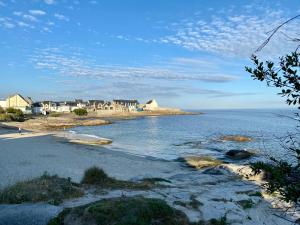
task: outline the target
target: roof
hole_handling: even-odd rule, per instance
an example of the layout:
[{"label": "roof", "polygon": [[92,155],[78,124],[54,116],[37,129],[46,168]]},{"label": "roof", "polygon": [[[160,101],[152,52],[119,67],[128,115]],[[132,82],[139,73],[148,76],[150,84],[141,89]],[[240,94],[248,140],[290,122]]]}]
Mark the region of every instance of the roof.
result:
[{"label": "roof", "polygon": [[34,107],[42,107],[42,106],[41,102],[36,102],[31,105]]},{"label": "roof", "polygon": [[103,100],[88,100],[88,103],[91,104],[103,104],[106,102]]},{"label": "roof", "polygon": [[117,100],[113,100],[114,102],[119,103],[134,103],[138,104],[138,101],[136,100],[125,100],[119,99]]},{"label": "roof", "polygon": [[31,105],[32,103],[33,105],[33,102],[31,98],[29,97],[24,97],[20,94],[16,93],[18,94],[9,95],[8,98],[9,98],[13,97],[17,95],[21,98],[26,102]]}]

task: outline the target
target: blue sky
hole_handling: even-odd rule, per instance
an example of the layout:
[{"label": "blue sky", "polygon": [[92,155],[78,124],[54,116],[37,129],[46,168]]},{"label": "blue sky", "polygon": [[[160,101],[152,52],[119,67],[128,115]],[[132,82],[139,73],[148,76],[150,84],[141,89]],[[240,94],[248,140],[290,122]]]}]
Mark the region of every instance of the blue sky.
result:
[{"label": "blue sky", "polygon": [[[17,92],[37,100],[70,100],[75,98],[94,99],[135,98],[142,102],[154,98],[162,105],[190,109],[213,108],[264,108],[285,107],[284,100],[276,94],[276,89],[266,88],[265,84],[252,80],[243,67],[251,63],[249,59],[252,52],[267,38],[267,32],[288,18],[300,13],[300,5],[298,0],[258,1],[177,0],[167,1],[155,0],[148,1],[134,0],[25,0],[0,0],[0,98],[4,98],[9,94]],[[259,55],[263,58],[277,60],[278,56],[294,49],[293,43],[289,42],[284,34],[292,36],[300,32],[299,20],[290,24],[279,33]]]}]

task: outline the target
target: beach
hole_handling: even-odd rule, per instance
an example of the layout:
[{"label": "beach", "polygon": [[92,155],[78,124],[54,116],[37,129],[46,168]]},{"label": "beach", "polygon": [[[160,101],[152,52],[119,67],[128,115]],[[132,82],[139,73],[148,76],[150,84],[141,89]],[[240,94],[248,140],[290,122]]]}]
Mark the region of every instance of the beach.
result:
[{"label": "beach", "polygon": [[[285,219],[294,219],[288,215],[281,219],[282,210],[276,208],[276,201],[267,195],[263,198],[254,194],[262,191],[257,180],[250,181],[242,178],[242,171],[250,171],[243,165],[226,163],[213,168],[206,168],[199,170],[194,169],[179,161],[161,159],[148,156],[140,156],[106,148],[105,145],[88,145],[71,143],[64,137],[57,135],[57,132],[27,132],[19,134],[10,129],[0,128],[0,189],[21,181],[40,176],[45,172],[63,177],[69,177],[75,182],[80,182],[84,172],[87,168],[94,166],[102,167],[109,176],[124,180],[136,181],[143,178],[162,178],[170,181],[167,188],[157,188],[149,190],[108,190],[101,194],[92,194],[88,191],[82,198],[67,200],[59,206],[53,206],[46,203],[33,204],[29,203],[14,205],[0,205],[0,225],[17,224],[21,221],[23,225],[46,224],[48,220],[58,214],[63,208],[81,205],[101,199],[110,197],[131,196],[141,195],[145,197],[153,197],[163,199],[170,205],[184,212],[191,221],[208,220],[221,217],[225,215],[231,224],[293,224]],[[245,201],[251,201],[254,206],[249,208],[242,207]],[[192,207],[187,204],[192,199],[198,203],[197,207]]]}]

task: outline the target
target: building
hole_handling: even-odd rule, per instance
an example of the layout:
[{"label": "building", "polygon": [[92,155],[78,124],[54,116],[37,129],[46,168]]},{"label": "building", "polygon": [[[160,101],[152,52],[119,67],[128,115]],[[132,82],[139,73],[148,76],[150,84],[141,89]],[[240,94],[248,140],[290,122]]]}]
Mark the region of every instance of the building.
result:
[{"label": "building", "polygon": [[51,101],[43,101],[39,103],[42,105],[43,111],[48,112],[57,112],[58,110],[59,103]]},{"label": "building", "polygon": [[58,108],[58,112],[71,112],[75,109],[76,109],[80,108],[78,107],[76,102],[70,101],[65,101],[63,102],[59,102]]},{"label": "building", "polygon": [[43,114],[47,111],[44,111],[43,106],[41,103],[42,102],[36,102],[32,104],[32,112],[35,114]]},{"label": "building", "polygon": [[105,103],[105,101],[103,100],[88,100],[88,104],[87,104],[89,108],[90,109],[94,111],[97,110],[102,110]]},{"label": "building", "polygon": [[159,108],[157,101],[155,99],[151,99],[153,100],[150,100],[147,102],[146,103],[143,107],[144,112],[145,111],[149,111],[158,110]]},{"label": "building", "polygon": [[115,104],[117,109],[120,105],[122,109],[123,108],[124,111],[133,111],[137,110],[139,103],[137,100],[124,100],[121,99],[117,100],[113,100],[113,104]]},{"label": "building", "polygon": [[19,109],[24,113],[32,113],[32,106],[33,102],[31,98],[27,97],[23,97],[23,96],[19,94],[9,96],[6,100],[6,108],[12,108]]},{"label": "building", "polygon": [[88,104],[89,103],[85,102],[81,99],[75,99],[75,102],[78,108],[86,108]]},{"label": "building", "polygon": [[6,109],[6,100],[0,100],[0,107],[4,109],[5,107]]}]

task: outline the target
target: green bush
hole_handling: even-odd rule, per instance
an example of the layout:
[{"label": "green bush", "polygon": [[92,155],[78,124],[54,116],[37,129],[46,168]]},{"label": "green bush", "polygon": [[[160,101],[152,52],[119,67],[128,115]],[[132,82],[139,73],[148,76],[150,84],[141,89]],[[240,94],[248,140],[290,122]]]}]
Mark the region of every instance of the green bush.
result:
[{"label": "green bush", "polygon": [[79,116],[86,116],[88,113],[86,109],[78,108],[80,109],[74,109],[73,112],[74,113]]},{"label": "green bush", "polygon": [[110,224],[119,225],[190,225],[187,216],[183,213],[171,207],[164,201],[159,199],[138,197],[118,197],[120,198],[103,199],[103,200],[86,205],[70,209],[66,209],[55,218],[50,221],[47,225],[64,225],[79,224],[84,225],[95,224],[112,225]]},{"label": "green bush", "polygon": [[4,114],[5,112],[5,111],[0,105],[0,114]]},{"label": "green bush", "polygon": [[0,120],[1,122],[5,122],[12,121],[12,116],[8,114],[0,114]]},{"label": "green bush", "polygon": [[61,178],[56,175],[52,176],[45,174],[40,177],[27,181],[20,182],[10,187],[5,188],[4,190],[0,191],[0,203],[19,204],[25,202],[36,202],[47,201],[53,204],[59,204],[65,199],[73,198],[82,196],[83,192],[76,184],[72,183],[70,179]]},{"label": "green bush", "polygon": [[15,114],[16,113],[18,109],[17,109],[10,107],[6,109],[6,112],[9,113]]},{"label": "green bush", "polygon": [[97,167],[92,167],[88,169],[85,172],[82,180],[81,183],[86,184],[94,185],[95,184],[101,184],[106,183],[106,182],[111,180],[113,178],[108,177],[108,175],[101,169]]}]

